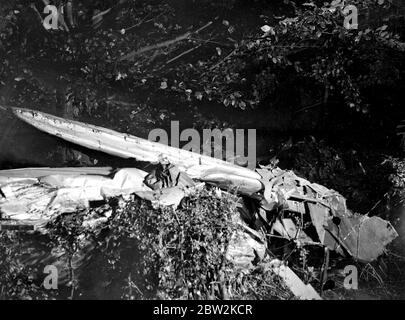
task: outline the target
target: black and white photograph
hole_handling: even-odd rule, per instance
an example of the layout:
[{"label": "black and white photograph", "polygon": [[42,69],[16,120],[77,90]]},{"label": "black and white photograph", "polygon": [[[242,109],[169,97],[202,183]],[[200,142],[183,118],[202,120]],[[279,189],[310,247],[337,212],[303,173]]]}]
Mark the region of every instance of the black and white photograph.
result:
[{"label": "black and white photograph", "polygon": [[16,0],[0,0],[0,300],[131,300],[148,302],[143,308],[152,319],[193,317],[234,316],[241,319],[258,317],[259,310],[279,300],[294,302],[374,300],[405,300],[405,0]]}]

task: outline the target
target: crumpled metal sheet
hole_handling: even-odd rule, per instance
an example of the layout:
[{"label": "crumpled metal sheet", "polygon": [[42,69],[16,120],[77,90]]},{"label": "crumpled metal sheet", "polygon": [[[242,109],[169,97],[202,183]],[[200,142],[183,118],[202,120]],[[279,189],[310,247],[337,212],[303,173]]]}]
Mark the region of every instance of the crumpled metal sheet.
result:
[{"label": "crumpled metal sheet", "polygon": [[301,300],[323,300],[320,296],[316,291],[310,284],[306,284],[286,265],[282,261],[275,259],[267,264],[274,274],[278,275],[295,296]]},{"label": "crumpled metal sheet", "polygon": [[333,220],[329,220],[327,229],[331,236],[325,240],[325,244],[329,247],[335,246],[337,251],[341,247],[345,249],[351,256],[357,260],[364,262],[370,262],[376,259],[385,252],[386,246],[399,236],[390,223],[376,216],[372,217],[356,215],[344,218],[340,220],[338,226]]},{"label": "crumpled metal sheet", "polygon": [[[262,181],[265,187],[261,206],[264,210],[281,213],[286,211],[311,221],[316,231],[317,238],[309,239],[313,242],[321,244],[343,255],[348,254],[358,261],[371,262],[384,253],[386,246],[399,236],[391,224],[391,223],[378,217],[371,217],[355,214],[347,208],[345,198],[337,192],[315,183],[310,182],[297,176],[291,171],[284,171],[278,168],[261,168],[256,171],[262,176]],[[271,228],[272,232],[277,232],[278,235],[290,240],[293,236],[286,229],[279,219],[275,219]],[[293,229],[290,224],[289,229]]]}]

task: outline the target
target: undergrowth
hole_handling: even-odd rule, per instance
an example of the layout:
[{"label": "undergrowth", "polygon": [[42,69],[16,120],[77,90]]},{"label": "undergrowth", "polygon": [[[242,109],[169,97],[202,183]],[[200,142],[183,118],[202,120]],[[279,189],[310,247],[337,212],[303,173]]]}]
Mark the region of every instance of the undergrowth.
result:
[{"label": "undergrowth", "polygon": [[[238,228],[233,217],[238,214],[236,198],[232,195],[215,189],[204,189],[185,198],[177,210],[167,207],[155,208],[148,202],[132,196],[130,200],[113,199],[110,204],[100,208],[78,213],[63,215],[47,227],[49,231],[46,238],[41,240],[48,243],[49,250],[47,259],[67,271],[60,277],[59,290],[46,291],[41,284],[41,273],[44,266],[36,264],[17,269],[15,265],[21,264],[23,254],[31,253],[37,248],[20,248],[13,245],[12,237],[20,237],[16,234],[3,234],[0,243],[0,253],[5,257],[0,280],[2,299],[19,299],[23,297],[20,291],[13,293],[2,288],[13,286],[21,277],[19,271],[29,268],[34,269],[31,283],[36,282],[35,288],[25,288],[26,298],[45,299],[49,297],[77,299],[87,298],[94,299],[106,298],[114,299],[269,299],[291,297],[289,291],[273,275],[257,266],[252,270],[237,271],[225,257],[232,235]],[[26,285],[30,283],[27,277],[19,281]],[[63,255],[53,254],[62,251]],[[89,216],[94,220],[89,223]]]}]

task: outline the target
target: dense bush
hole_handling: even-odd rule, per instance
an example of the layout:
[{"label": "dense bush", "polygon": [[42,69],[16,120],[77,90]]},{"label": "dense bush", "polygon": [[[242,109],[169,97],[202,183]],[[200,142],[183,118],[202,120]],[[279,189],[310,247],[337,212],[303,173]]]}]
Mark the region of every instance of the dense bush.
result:
[{"label": "dense bush", "polygon": [[[157,297],[167,299],[199,299],[221,297],[221,286],[225,285],[225,273],[227,264],[225,260],[225,255],[230,237],[235,227],[231,221],[236,209],[234,201],[230,196],[218,196],[213,192],[203,191],[184,200],[180,210],[164,208],[156,210],[143,201],[136,200],[118,208],[109,226],[110,232],[104,241],[107,255],[110,262],[111,271],[124,275],[131,274],[131,282],[128,288],[127,298],[146,298]],[[122,278],[125,282],[127,277]]]},{"label": "dense bush", "polygon": [[[235,197],[217,190],[209,190],[205,189],[184,199],[179,209],[163,208],[153,208],[150,203],[137,198],[127,201],[116,199],[111,204],[91,211],[64,215],[48,225],[48,240],[37,238],[36,242],[27,242],[27,238],[13,232],[0,237],[0,255],[2,259],[0,285],[2,299],[70,298],[155,299],[219,299],[228,297],[226,288],[233,287],[235,298],[259,298],[264,299],[290,297],[290,293],[273,275],[257,270],[252,273],[239,274],[225,257],[231,236],[237,229],[234,218],[237,213]],[[59,289],[48,291],[42,287],[43,273],[43,264],[53,260],[54,264],[68,271],[65,279],[64,272],[59,269]],[[24,255],[37,256],[40,244],[44,242],[49,248],[48,254],[34,264],[26,264],[31,259],[23,259]],[[93,223],[85,223],[93,216],[104,211],[112,212],[109,219],[95,227]],[[51,252],[64,253],[55,256]]]},{"label": "dense bush", "polygon": [[290,87],[290,91],[295,92],[294,87],[309,87],[316,104],[326,104],[332,100],[344,101],[350,107],[366,113],[371,102],[370,92],[374,90],[384,90],[403,86],[403,54],[405,46],[398,36],[389,31],[390,20],[386,19],[384,24],[374,26],[360,15],[359,30],[349,30],[344,27],[345,15],[342,10],[349,4],[356,5],[360,13],[366,11],[383,10],[384,1],[351,1],[347,2],[333,1],[333,3],[319,6],[312,2],[295,7],[295,14],[274,24],[264,25],[262,34],[242,41],[230,58],[216,68],[218,74],[213,78],[209,76],[204,80],[215,79],[209,86],[210,93],[214,87],[222,89],[215,93],[221,93],[223,104],[243,108],[259,104],[265,98],[278,92],[278,88]]},{"label": "dense bush", "polygon": [[22,262],[23,257],[33,253],[28,248],[29,238],[18,232],[12,231],[0,231],[0,238],[0,300],[11,299],[23,300],[42,299],[53,299],[55,296],[54,292],[45,290],[42,285],[42,274],[43,269],[37,265],[27,265]]}]

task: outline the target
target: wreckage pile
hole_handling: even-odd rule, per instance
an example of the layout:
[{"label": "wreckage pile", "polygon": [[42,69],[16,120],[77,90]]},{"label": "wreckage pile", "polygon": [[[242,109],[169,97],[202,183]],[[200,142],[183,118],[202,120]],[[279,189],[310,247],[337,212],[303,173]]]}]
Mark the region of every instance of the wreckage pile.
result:
[{"label": "wreckage pile", "polygon": [[[324,283],[329,265],[329,251],[354,260],[367,263],[375,260],[384,253],[386,246],[398,236],[390,223],[378,217],[356,214],[347,208],[345,199],[339,193],[296,176],[293,172],[270,166],[250,170],[215,159],[195,154],[101,128],[62,119],[34,111],[16,110],[15,114],[25,121],[44,131],[87,147],[120,156],[154,163],[154,168],[150,173],[136,168],[127,168],[116,170],[109,168],[35,168],[0,171],[0,208],[2,229],[32,229],[46,234],[52,226],[52,222],[60,216],[67,213],[75,214],[104,204],[118,198],[125,203],[133,203],[137,199],[148,202],[154,209],[169,208],[176,217],[184,202],[208,188],[213,197],[233,197],[238,213],[229,219],[229,224],[235,226],[227,243],[225,257],[235,270],[249,272],[259,265],[279,277],[283,283],[298,299],[321,299],[319,295],[311,285],[305,283],[282,261],[284,256],[279,254],[274,246],[281,240],[300,248],[321,248],[326,254],[321,264],[320,287]],[[86,223],[90,225],[107,223],[111,217],[111,213],[95,220],[87,219]],[[220,298],[231,298],[235,295],[224,284]],[[91,252],[92,245],[85,247],[84,252]],[[76,264],[85,259],[84,255]]]}]

